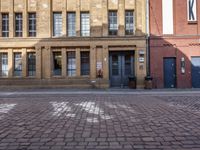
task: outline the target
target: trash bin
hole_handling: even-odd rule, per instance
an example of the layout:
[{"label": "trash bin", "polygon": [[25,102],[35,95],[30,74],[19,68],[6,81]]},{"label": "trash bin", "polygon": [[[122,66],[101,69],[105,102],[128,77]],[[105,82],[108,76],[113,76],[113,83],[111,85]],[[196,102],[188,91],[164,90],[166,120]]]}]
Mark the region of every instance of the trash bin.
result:
[{"label": "trash bin", "polygon": [[150,76],[146,76],[145,79],[145,89],[152,89],[153,85],[152,84],[152,79],[154,79]]},{"label": "trash bin", "polygon": [[128,83],[129,87],[129,88],[134,89],[136,89],[136,77],[134,76],[130,76],[128,77],[129,79],[129,85]]}]

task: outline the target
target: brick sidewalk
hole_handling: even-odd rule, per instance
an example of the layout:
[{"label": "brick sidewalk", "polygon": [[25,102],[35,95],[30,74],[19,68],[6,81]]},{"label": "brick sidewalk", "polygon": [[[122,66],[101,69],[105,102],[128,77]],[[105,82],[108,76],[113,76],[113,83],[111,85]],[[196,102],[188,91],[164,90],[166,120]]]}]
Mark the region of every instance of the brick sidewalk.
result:
[{"label": "brick sidewalk", "polygon": [[0,98],[0,150],[62,150],[67,149],[72,150],[81,149],[79,150],[88,149],[94,150],[97,149],[112,150],[137,149],[164,149],[173,150],[171,149],[185,150],[200,149],[200,96],[157,96],[125,95],[100,95],[96,94],[90,95],[49,95],[23,95],[7,96]]}]

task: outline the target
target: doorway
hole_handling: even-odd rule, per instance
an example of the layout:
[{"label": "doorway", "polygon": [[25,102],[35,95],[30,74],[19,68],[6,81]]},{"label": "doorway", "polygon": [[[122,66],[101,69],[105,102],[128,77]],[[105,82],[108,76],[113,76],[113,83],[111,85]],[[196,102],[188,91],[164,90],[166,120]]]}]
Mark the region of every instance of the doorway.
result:
[{"label": "doorway", "polygon": [[129,81],[128,77],[131,76],[135,75],[134,70],[134,51],[127,51],[123,52],[110,52],[109,62],[110,70],[110,83],[111,87],[120,87],[122,88],[128,86],[128,81]]}]

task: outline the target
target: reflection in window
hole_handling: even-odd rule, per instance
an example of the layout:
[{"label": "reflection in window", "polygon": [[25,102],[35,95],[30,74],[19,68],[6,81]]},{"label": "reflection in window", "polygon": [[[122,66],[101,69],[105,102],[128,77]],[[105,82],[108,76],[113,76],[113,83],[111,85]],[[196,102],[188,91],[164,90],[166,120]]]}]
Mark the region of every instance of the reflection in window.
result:
[{"label": "reflection in window", "polygon": [[109,11],[109,35],[117,35],[118,28],[117,19],[117,11]]},{"label": "reflection in window", "polygon": [[72,52],[67,52],[67,72],[68,76],[76,76],[76,62],[75,51],[70,51]]},{"label": "reflection in window", "polygon": [[53,52],[53,71],[54,75],[61,75],[62,67],[62,63],[61,58],[62,60],[61,53],[62,52]]},{"label": "reflection in window", "polygon": [[35,37],[36,35],[36,13],[30,13],[28,14],[29,20],[28,19],[29,26],[29,37]]},{"label": "reflection in window", "polygon": [[125,75],[131,75],[132,74],[131,71],[131,55],[130,54],[126,54],[125,57]]},{"label": "reflection in window", "polygon": [[35,76],[36,74],[36,56],[35,52],[29,52],[28,55],[28,76]]},{"label": "reflection in window", "polygon": [[62,13],[53,13],[53,36],[61,36],[62,34]]},{"label": "reflection in window", "polygon": [[8,54],[6,53],[0,53],[0,75],[1,77],[5,77],[8,76]]},{"label": "reflection in window", "polygon": [[125,14],[126,15],[125,18],[125,34],[128,35],[132,35],[134,32],[134,16],[133,11],[126,11]]},{"label": "reflection in window", "polygon": [[4,13],[3,15],[2,13],[2,37],[9,37],[9,14],[8,13]]},{"label": "reflection in window", "polygon": [[67,16],[69,16],[67,18],[68,20],[67,21],[68,35],[69,37],[74,36],[76,36],[76,16],[75,12],[69,12]]},{"label": "reflection in window", "polygon": [[90,36],[90,17],[89,13],[85,12],[83,13],[81,13],[81,36]]},{"label": "reflection in window", "polygon": [[22,13],[16,13],[15,16],[15,36],[18,37],[22,37],[23,31],[23,22]]},{"label": "reflection in window", "polygon": [[20,53],[14,53],[14,76],[22,76],[22,54]]},{"label": "reflection in window", "polygon": [[115,76],[119,75],[119,64],[118,55],[112,55],[112,75],[117,75]]},{"label": "reflection in window", "polygon": [[90,55],[89,57],[89,52],[81,52],[81,75],[89,75],[90,73],[90,57],[89,59]]}]

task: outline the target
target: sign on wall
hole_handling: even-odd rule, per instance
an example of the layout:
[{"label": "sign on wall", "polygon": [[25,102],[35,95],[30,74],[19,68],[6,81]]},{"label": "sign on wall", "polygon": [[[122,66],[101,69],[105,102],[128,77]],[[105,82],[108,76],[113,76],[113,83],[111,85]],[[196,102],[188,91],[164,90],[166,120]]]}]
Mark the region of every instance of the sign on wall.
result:
[{"label": "sign on wall", "polygon": [[188,21],[197,21],[197,5],[195,4],[197,4],[196,0],[187,0],[187,4],[188,16]]}]

